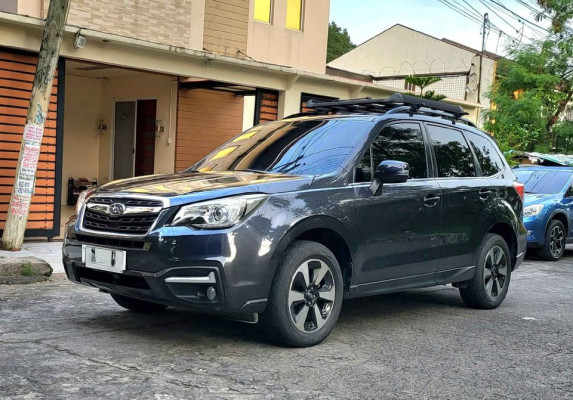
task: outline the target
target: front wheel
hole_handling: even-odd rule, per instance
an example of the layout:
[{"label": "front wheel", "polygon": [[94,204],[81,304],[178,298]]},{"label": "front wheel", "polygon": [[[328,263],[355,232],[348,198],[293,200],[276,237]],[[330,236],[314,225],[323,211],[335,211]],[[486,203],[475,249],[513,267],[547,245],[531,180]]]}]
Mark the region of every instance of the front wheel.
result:
[{"label": "front wheel", "polygon": [[566,239],[566,230],[562,222],[558,220],[551,220],[546,231],[545,243],[539,254],[544,260],[551,261],[558,261],[563,255],[565,251]]},{"label": "front wheel", "polygon": [[492,309],[498,307],[503,301],[507,294],[511,275],[511,261],[509,249],[504,239],[500,235],[490,233],[485,236],[480,247],[476,253],[476,270],[473,278],[469,281],[467,286],[459,289],[463,301],[470,307],[481,309]]},{"label": "front wheel", "polygon": [[112,293],[111,296],[118,305],[131,311],[139,313],[153,313],[163,311],[167,306],[162,304],[150,302]]},{"label": "front wheel", "polygon": [[318,344],[327,337],[334,327],[340,312],[343,295],[342,275],[339,264],[331,251],[319,243],[308,241],[296,241],[287,250],[274,278],[269,297],[269,302],[266,310],[261,316],[261,324],[266,331],[270,339],[280,344],[295,347],[305,347]]}]

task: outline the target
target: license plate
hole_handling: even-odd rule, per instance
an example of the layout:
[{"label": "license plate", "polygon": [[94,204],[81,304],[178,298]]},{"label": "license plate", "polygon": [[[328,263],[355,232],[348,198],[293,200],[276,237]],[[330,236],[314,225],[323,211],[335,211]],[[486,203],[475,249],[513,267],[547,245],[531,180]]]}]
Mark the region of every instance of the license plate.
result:
[{"label": "license plate", "polygon": [[126,252],[122,250],[103,248],[86,245],[82,245],[82,262],[89,268],[114,272],[121,272],[125,270],[126,262]]}]

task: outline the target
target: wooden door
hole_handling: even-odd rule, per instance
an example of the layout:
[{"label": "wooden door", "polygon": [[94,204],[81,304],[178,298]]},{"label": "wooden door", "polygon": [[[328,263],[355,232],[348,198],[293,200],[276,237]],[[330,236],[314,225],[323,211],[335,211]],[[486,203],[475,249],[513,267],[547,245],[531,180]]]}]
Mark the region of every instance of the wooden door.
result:
[{"label": "wooden door", "polygon": [[136,143],[135,150],[135,176],[150,175],[154,173],[154,165],[156,133],[156,116],[157,100],[138,100],[137,105]]}]

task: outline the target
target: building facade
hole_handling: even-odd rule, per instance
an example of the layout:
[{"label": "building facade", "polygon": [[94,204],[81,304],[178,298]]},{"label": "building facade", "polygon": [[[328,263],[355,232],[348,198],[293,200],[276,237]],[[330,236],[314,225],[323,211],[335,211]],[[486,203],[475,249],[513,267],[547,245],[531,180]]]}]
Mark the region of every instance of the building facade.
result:
[{"label": "building facade", "polygon": [[[234,135],[251,126],[300,112],[306,100],[313,97],[332,98],[385,97],[399,90],[368,81],[324,74],[330,0],[166,0],[159,3],[149,0],[111,0],[105,1],[73,0],[69,13],[49,118],[43,144],[27,236],[59,236],[61,215],[73,214],[73,193],[92,184],[102,185],[112,180],[141,175],[177,172],[187,168]],[[48,0],[0,0],[0,140],[3,160],[0,164],[0,230],[6,215],[42,31],[49,4]],[[477,116],[475,104],[458,100],[474,120]]]},{"label": "building facade", "polygon": [[451,99],[478,103],[484,108],[489,108],[489,99],[484,95],[489,89],[495,78],[495,62],[500,57],[488,52],[482,52],[448,39],[439,39],[405,26],[397,24],[375,36],[337,59],[329,63],[329,67],[351,72],[371,75],[379,84],[420,94],[419,89],[408,84],[404,78],[412,75],[419,76],[437,76],[442,80],[426,88]]}]

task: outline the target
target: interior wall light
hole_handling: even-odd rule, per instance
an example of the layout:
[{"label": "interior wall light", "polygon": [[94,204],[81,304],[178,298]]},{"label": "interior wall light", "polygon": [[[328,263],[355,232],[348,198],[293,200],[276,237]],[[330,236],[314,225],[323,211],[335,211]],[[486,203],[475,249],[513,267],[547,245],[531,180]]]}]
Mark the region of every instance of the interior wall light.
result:
[{"label": "interior wall light", "polygon": [[103,135],[104,133],[107,129],[107,125],[105,124],[103,119],[99,119],[98,130],[99,131],[99,135]]},{"label": "interior wall light", "polygon": [[161,135],[165,130],[165,128],[162,122],[162,120],[156,120],[155,135],[157,137],[161,137]]}]

